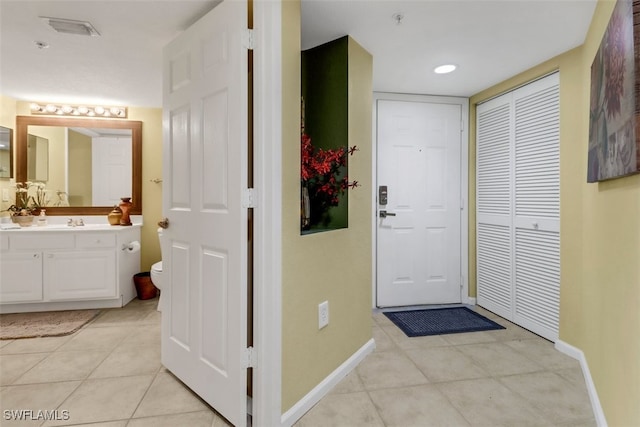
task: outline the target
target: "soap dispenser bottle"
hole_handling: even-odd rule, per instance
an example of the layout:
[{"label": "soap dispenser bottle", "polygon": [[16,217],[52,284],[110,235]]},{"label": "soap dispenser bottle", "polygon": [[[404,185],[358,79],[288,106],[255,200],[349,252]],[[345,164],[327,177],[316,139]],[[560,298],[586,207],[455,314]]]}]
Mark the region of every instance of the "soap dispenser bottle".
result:
[{"label": "soap dispenser bottle", "polygon": [[47,220],[46,213],[44,209],[42,209],[37,219],[37,226],[46,226],[47,224]]}]

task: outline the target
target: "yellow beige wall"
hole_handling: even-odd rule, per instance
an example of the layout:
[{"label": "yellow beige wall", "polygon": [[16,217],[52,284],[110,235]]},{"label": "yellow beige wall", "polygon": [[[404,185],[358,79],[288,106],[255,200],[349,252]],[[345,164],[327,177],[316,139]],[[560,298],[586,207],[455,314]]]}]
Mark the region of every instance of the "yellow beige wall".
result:
[{"label": "yellow beige wall", "polygon": [[[640,310],[640,175],[593,184],[586,184],[590,80],[590,67],[601,40],[615,3],[611,1],[599,1],[584,45],[568,52],[478,94],[471,98],[470,173],[470,200],[475,200],[475,104],[559,68],[561,81],[561,274],[560,339],[584,351],[607,422],[611,426],[640,425]],[[470,287],[475,295],[475,209],[470,209]]]},{"label": "yellow beige wall", "polygon": [[[0,126],[6,127],[15,130],[16,100],[12,98],[2,95],[0,95]],[[0,195],[2,191],[5,188],[13,190],[10,192],[13,194],[14,187],[10,185],[10,181],[9,178],[0,178]],[[4,202],[0,200],[0,218],[4,216],[8,216],[8,212],[3,212],[13,203],[13,199],[9,202]],[[14,168],[15,166],[15,147],[14,149]],[[13,142],[15,145],[15,134],[14,132]]]},{"label": "yellow beige wall", "polygon": [[70,202],[74,197],[77,202],[72,205],[87,206],[92,204],[92,180],[86,179],[87,176],[92,176],[92,137],[70,130],[68,134],[68,192]]},{"label": "yellow beige wall", "polygon": [[[143,209],[144,225],[141,232],[141,271],[148,271],[153,263],[160,260],[160,251],[157,236],[157,223],[162,217],[162,183],[155,183],[150,180],[162,178],[162,108],[152,108],[130,107],[128,111],[128,120],[143,121],[142,132],[142,171]],[[15,115],[30,115],[29,103],[0,95],[0,125],[15,129]],[[55,168],[64,165],[62,158],[58,158],[52,147],[50,147],[50,167]],[[0,188],[9,187],[9,179],[0,179]],[[0,204],[2,211],[8,207],[7,202]]]},{"label": "yellow beige wall", "polygon": [[[360,149],[349,161],[349,175],[364,185],[349,193],[349,228],[333,231],[301,236],[299,228],[300,202],[300,1],[287,1],[282,3],[283,75],[283,200],[282,361],[282,412],[287,411],[371,338],[371,217],[371,108],[372,104],[371,73],[372,60],[370,55],[353,41],[349,41],[349,73],[359,78],[350,79],[349,134],[351,145],[357,145]],[[318,304],[326,300],[330,304],[330,325],[318,331]]]}]

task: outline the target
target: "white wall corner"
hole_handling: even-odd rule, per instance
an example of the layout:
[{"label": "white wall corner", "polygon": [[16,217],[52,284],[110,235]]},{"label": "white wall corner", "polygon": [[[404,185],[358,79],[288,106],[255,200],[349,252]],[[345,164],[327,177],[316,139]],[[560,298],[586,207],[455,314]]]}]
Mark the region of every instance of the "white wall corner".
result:
[{"label": "white wall corner", "polygon": [[559,339],[555,343],[555,349],[579,361],[581,366],[582,371],[594,414],[598,427],[607,427],[608,425],[601,405],[598,397],[596,388],[590,373],[587,361],[583,351]]},{"label": "white wall corner", "polygon": [[315,405],[325,396],[361,362],[364,358],[375,350],[375,342],[373,338],[366,343],[348,359],[308,393],[290,409],[282,415],[281,426],[286,427],[290,427]]}]

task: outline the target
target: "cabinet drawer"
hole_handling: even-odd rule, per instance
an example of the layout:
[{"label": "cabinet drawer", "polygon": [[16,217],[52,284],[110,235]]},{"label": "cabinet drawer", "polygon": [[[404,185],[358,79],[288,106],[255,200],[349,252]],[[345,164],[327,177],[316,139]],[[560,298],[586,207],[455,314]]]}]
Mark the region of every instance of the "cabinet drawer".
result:
[{"label": "cabinet drawer", "polygon": [[35,249],[39,250],[48,249],[69,249],[74,247],[74,238],[73,234],[67,233],[46,234],[44,233],[35,233],[27,235],[14,235],[10,236],[10,247],[12,250],[21,249]]},{"label": "cabinet drawer", "polygon": [[76,237],[76,248],[108,248],[115,247],[116,243],[116,238],[115,234],[95,233],[78,233]]}]

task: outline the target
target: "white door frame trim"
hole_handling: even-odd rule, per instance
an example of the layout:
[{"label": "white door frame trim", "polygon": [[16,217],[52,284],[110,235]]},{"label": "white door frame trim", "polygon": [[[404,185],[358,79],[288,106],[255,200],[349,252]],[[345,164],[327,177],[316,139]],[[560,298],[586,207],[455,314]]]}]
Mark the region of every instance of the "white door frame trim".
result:
[{"label": "white door frame trim", "polygon": [[257,367],[253,369],[253,426],[281,426],[281,396],[282,392],[281,369],[281,329],[282,307],[281,298],[282,266],[282,161],[282,10],[280,1],[253,1],[254,29],[254,162],[255,190],[257,194],[257,206],[254,210],[254,345],[257,356]]},{"label": "white door frame trim", "polygon": [[460,105],[462,118],[461,143],[461,227],[460,232],[461,282],[461,303],[475,305],[475,298],[469,297],[468,280],[468,271],[469,241],[468,237],[469,213],[468,177],[469,173],[469,98],[440,96],[373,92],[373,108],[372,133],[373,137],[372,146],[373,151],[372,182],[372,204],[371,208],[372,218],[372,299],[372,307],[376,309],[377,293],[377,199],[377,144],[377,100],[415,101],[432,103]]}]

